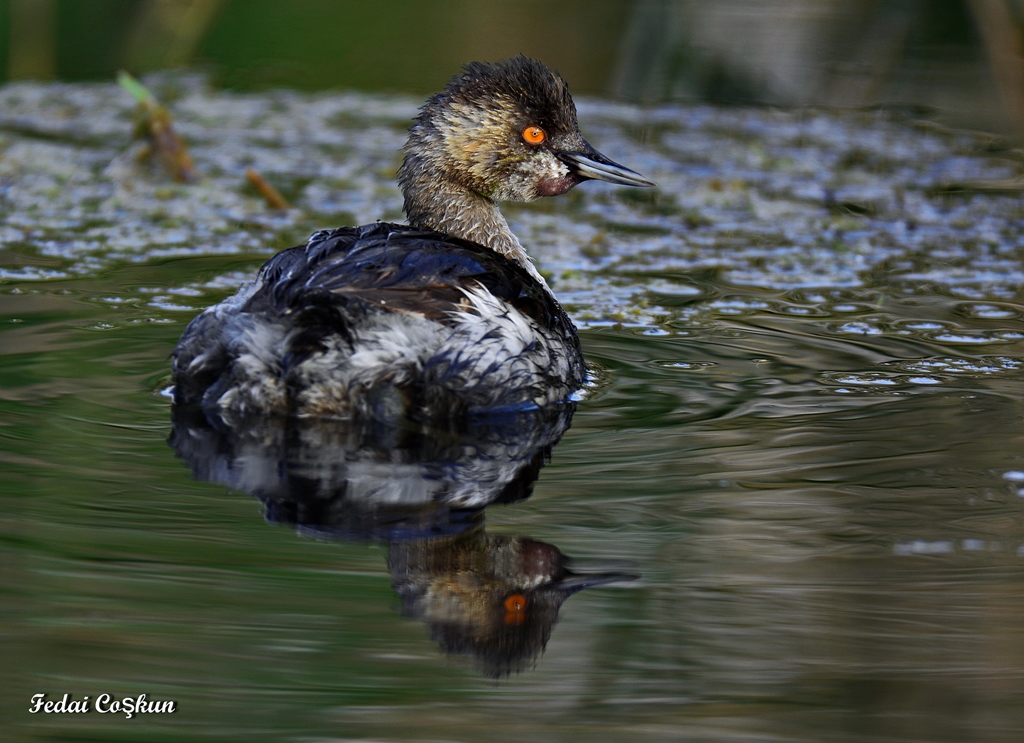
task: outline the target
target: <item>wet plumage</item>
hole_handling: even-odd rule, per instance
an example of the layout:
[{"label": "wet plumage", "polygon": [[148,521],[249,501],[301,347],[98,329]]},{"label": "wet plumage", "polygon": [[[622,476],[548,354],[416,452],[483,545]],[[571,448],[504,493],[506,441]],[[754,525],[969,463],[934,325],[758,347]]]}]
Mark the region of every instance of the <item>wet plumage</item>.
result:
[{"label": "wet plumage", "polygon": [[600,155],[582,138],[565,81],[538,62],[521,57],[494,65],[472,63],[442,92],[429,100],[412,126],[399,176],[410,226],[383,223],[318,232],[305,245],[277,254],[235,296],[205,311],[188,326],[172,356],[175,404],[198,405],[228,421],[251,415],[434,417],[551,405],[564,400],[584,383],[585,366],[574,326],[534,267],[497,208],[496,200],[528,201],[543,195],[557,195],[592,177],[626,185],[653,185]]}]

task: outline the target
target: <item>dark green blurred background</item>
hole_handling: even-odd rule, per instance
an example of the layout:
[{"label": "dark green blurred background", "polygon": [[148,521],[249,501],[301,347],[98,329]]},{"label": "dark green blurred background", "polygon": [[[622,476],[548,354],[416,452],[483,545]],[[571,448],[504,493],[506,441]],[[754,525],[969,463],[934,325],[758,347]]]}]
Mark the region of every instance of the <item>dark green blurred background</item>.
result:
[{"label": "dark green blurred background", "polygon": [[1011,132],[1021,130],[1024,119],[1024,65],[1020,61],[1023,0],[536,0],[378,0],[372,3],[335,0],[0,0],[0,79],[110,79],[119,67],[135,72],[185,66],[208,70],[217,86],[246,89],[282,86],[310,90],[351,88],[425,93],[436,90],[462,63],[474,59],[496,59],[524,52],[560,69],[577,92],[647,101],[674,99],[728,103],[862,106],[879,104],[935,107],[937,116],[951,124]]}]

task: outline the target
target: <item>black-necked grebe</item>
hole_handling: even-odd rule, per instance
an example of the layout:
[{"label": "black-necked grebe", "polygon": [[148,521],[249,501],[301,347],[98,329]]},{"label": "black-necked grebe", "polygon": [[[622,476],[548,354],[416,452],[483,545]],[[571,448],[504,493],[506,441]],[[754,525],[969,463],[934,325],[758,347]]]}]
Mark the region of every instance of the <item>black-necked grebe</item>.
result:
[{"label": "black-necked grebe", "polygon": [[234,296],[206,310],[188,325],[173,354],[174,403],[200,406],[222,418],[236,419],[252,415],[431,417],[549,405],[564,400],[584,383],[585,368],[575,328],[495,206],[498,200],[521,201],[562,194],[588,178],[637,187],[655,184],[599,154],[579,133],[575,107],[563,78],[540,63],[521,56],[497,64],[471,63],[423,107],[410,132],[399,176],[409,226],[385,223],[317,232],[306,245],[278,253]]}]

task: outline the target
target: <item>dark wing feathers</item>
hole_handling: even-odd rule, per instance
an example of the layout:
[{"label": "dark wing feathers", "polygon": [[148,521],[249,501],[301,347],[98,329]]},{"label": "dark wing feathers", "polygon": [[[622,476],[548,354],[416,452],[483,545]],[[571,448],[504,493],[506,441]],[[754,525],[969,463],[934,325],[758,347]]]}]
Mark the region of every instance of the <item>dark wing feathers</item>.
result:
[{"label": "dark wing feathers", "polygon": [[564,326],[569,322],[555,299],[517,263],[477,244],[437,233],[384,222],[357,228],[345,228],[316,234],[306,246],[283,251],[266,263],[260,273],[261,289],[247,302],[246,312],[270,311],[280,315],[304,311],[311,305],[350,305],[354,302],[392,311],[415,312],[445,323],[464,300],[463,290],[480,285],[536,321],[541,327]]}]

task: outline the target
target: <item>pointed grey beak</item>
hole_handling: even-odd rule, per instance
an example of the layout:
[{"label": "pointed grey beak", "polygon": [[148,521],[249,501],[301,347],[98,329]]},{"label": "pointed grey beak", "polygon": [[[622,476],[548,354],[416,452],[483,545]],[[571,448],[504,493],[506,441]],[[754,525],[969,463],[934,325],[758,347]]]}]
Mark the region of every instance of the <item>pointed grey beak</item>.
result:
[{"label": "pointed grey beak", "polygon": [[563,152],[557,153],[558,158],[570,166],[576,175],[582,179],[590,179],[599,180],[621,185],[643,187],[654,187],[655,183],[637,173],[614,162],[592,148],[584,152]]}]

